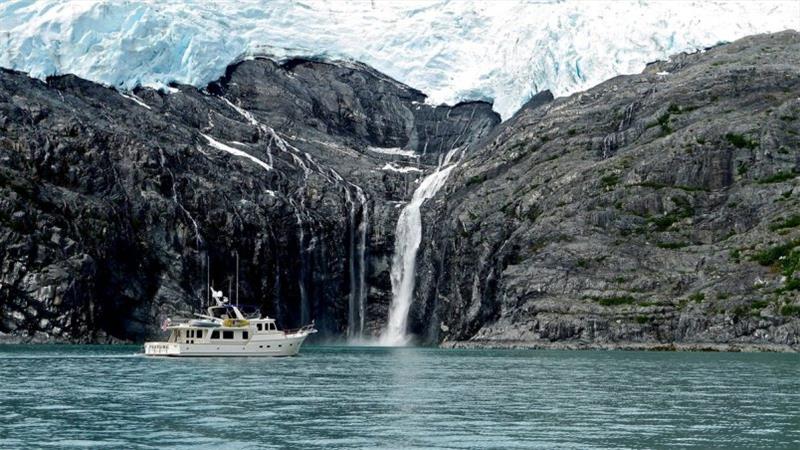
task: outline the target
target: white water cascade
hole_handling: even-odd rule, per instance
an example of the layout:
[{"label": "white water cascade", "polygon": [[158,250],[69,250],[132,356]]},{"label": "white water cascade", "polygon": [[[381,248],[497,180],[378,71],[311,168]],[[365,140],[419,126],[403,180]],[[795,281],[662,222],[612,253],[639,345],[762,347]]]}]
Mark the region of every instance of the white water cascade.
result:
[{"label": "white water cascade", "polygon": [[358,336],[362,339],[364,331],[366,315],[366,306],[368,290],[366,279],[367,266],[366,265],[366,258],[367,236],[369,223],[368,208],[366,200],[362,192],[362,219],[358,229],[360,238],[358,247],[359,257],[359,285],[358,306],[358,321],[359,325],[358,332]]},{"label": "white water cascade", "polygon": [[444,184],[450,173],[456,166],[457,162],[451,163],[452,157],[462,149],[457,148],[448,152],[433,173],[424,178],[413,194],[411,201],[404,207],[398,220],[395,232],[395,246],[391,269],[392,301],[389,313],[387,326],[380,338],[380,344],[390,346],[400,346],[408,344],[407,325],[415,284],[415,269],[417,252],[421,241],[422,227],[420,208],[425,201],[433,197]]},{"label": "white water cascade", "polygon": [[348,189],[344,189],[350,208],[349,254],[350,289],[348,309],[348,320],[347,337],[350,342],[360,342],[363,338],[367,290],[366,281],[366,241],[368,225],[368,210],[367,199],[360,187],[350,183],[355,189],[355,193],[361,209],[361,217],[360,222],[356,217],[356,204]]}]

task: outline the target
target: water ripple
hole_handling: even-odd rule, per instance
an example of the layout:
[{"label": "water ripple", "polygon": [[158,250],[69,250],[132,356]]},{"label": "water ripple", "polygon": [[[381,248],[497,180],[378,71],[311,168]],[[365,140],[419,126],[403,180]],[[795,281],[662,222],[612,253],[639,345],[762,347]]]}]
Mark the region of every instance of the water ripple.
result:
[{"label": "water ripple", "polygon": [[330,347],[305,347],[301,357],[281,359],[236,358],[180,359],[145,358],[135,355],[139,348],[128,346],[0,346],[0,448],[65,447],[88,448],[454,448],[793,448],[800,448],[800,359],[787,354],[504,351]]}]

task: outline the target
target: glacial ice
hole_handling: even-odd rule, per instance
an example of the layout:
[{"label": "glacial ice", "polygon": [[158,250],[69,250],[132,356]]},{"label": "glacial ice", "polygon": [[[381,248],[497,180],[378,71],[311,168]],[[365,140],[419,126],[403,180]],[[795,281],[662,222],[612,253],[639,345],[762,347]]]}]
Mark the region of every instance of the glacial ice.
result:
[{"label": "glacial ice", "polygon": [[428,103],[452,103],[469,99],[494,99],[496,110],[506,119],[534,93],[546,88],[561,96],[589,87],[615,75],[640,71],[646,62],[735,39],[750,34],[800,28],[800,2],[619,1],[615,2],[483,2],[477,1],[331,2],[279,0],[269,2],[247,1],[205,2],[111,1],[7,0],[0,3],[0,66],[28,72],[35,77],[69,73],[127,90],[139,85],[168,89],[170,81],[201,86],[221,76],[229,62],[257,54],[268,54],[278,58],[310,56],[359,60],[429,95]]}]

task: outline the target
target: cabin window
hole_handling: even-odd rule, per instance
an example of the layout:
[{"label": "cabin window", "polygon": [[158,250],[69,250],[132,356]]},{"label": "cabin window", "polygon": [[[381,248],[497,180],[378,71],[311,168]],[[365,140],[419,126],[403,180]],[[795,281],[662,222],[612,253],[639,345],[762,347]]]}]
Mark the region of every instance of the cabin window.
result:
[{"label": "cabin window", "polygon": [[194,336],[194,330],[188,330],[188,336],[189,338],[193,338]]},{"label": "cabin window", "polygon": [[248,339],[249,333],[247,331],[243,331],[242,334],[242,339]]},{"label": "cabin window", "polygon": [[274,323],[270,323],[269,325],[269,329],[271,330],[275,330],[275,325]]},{"label": "cabin window", "polygon": [[201,330],[196,330],[196,336],[194,337],[198,338],[198,339],[203,337],[203,331]]},{"label": "cabin window", "polygon": [[217,330],[213,330],[211,334],[211,339],[219,339],[219,331]]},{"label": "cabin window", "polygon": [[232,331],[223,331],[222,336],[223,334],[223,339],[233,339],[234,337],[234,332]]},{"label": "cabin window", "polygon": [[259,323],[257,325],[257,331],[262,331],[262,325],[263,324]]}]

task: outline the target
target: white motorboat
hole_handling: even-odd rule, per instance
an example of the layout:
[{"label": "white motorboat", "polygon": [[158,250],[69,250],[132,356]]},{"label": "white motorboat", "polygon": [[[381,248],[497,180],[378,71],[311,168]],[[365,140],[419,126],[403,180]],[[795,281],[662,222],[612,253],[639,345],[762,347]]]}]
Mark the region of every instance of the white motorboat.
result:
[{"label": "white motorboat", "polygon": [[207,308],[207,314],[195,314],[199,318],[174,322],[167,318],[161,329],[170,333],[166,342],[145,342],[145,356],[156,356],[190,357],[195,356],[292,356],[298,353],[302,344],[309,335],[317,332],[312,323],[295,330],[278,330],[275,319],[261,316],[257,308],[230,304],[227,298],[223,297],[221,292],[215,291],[213,295],[217,305]]}]

